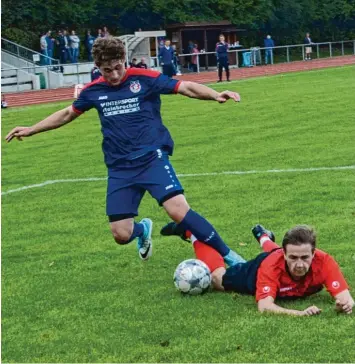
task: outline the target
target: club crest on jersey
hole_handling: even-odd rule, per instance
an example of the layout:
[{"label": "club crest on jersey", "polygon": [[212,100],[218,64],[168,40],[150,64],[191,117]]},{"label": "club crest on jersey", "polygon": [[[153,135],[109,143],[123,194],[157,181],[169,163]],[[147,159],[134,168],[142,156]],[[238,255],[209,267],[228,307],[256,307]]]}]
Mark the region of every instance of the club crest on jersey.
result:
[{"label": "club crest on jersey", "polygon": [[134,93],[138,93],[141,89],[141,86],[139,81],[131,81],[130,84],[130,91]]}]

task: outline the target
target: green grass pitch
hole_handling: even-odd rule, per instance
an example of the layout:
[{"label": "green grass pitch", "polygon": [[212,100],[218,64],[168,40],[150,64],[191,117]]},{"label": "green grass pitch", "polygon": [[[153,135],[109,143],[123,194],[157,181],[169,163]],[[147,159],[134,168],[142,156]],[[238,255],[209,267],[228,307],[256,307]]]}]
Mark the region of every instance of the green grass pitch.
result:
[{"label": "green grass pitch", "polygon": [[[192,246],[174,238],[160,238],[158,229],[170,219],[148,194],[141,203],[140,216],[152,217],[155,225],[153,257],[147,262],[139,261],[135,244],[117,246],[112,239],[105,213],[105,181],[54,184],[2,196],[2,361],[7,362],[344,362],[355,361],[355,316],[336,315],[332,300],[326,291],[297,302],[281,303],[286,307],[301,309],[315,304],[324,310],[318,317],[291,317],[258,314],[253,296],[212,292],[196,297],[181,296],[173,286],[172,275],[178,263],[193,256]],[[163,96],[162,116],[175,139],[176,147],[172,162],[178,174],[196,174],[210,172],[354,166],[355,154],[355,67],[346,67],[246,80],[214,86],[218,91],[227,88],[241,92],[241,104],[226,104],[188,99],[180,96]],[[305,223],[315,226],[319,234],[318,247],[333,255],[339,263],[351,287],[355,287],[354,196],[355,170],[330,170],[324,171],[181,177],[189,204],[212,222],[229,245],[249,260],[260,251],[249,230],[254,224],[261,223],[274,231],[279,242],[287,229],[296,224]],[[101,149],[100,125],[95,111],[91,111],[63,128],[38,135],[20,142],[2,143],[2,190],[5,191],[50,180],[106,176]],[[2,112],[2,136],[16,125],[31,125],[69,103],[59,103],[22,108],[10,108]]]}]

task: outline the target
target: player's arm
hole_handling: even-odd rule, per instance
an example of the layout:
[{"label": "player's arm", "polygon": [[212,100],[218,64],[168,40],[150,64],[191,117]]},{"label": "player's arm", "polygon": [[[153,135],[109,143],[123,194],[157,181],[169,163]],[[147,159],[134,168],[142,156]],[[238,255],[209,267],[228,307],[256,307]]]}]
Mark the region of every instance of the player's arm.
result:
[{"label": "player's arm", "polygon": [[336,311],[339,312],[349,314],[353,313],[352,312],[352,310],[355,305],[354,299],[352,297],[349,291],[350,290],[345,290],[335,296],[336,302]]},{"label": "player's arm", "polygon": [[58,128],[70,122],[79,116],[78,114],[74,112],[72,106],[70,106],[56,112],[45,119],[30,127],[17,127],[11,130],[5,138],[8,143],[15,137],[19,140],[22,140],[22,137],[28,137],[38,133]]},{"label": "player's arm", "polygon": [[240,102],[241,99],[239,94],[235,92],[229,91],[218,92],[207,86],[193,82],[187,81],[182,81],[179,85],[177,92],[183,95],[188,97],[193,98],[204,100],[213,100],[222,103],[226,102],[229,98],[236,102]]},{"label": "player's arm", "polygon": [[316,315],[321,313],[321,309],[315,306],[311,306],[302,311],[298,310],[288,309],[282,307],[274,303],[274,299],[271,295],[267,297],[259,300],[258,303],[258,308],[259,312],[269,312],[277,314],[285,314],[297,316],[309,316]]},{"label": "player's arm", "polygon": [[344,313],[351,314],[354,306],[354,300],[351,295],[349,291],[349,287],[341,271],[339,266],[333,257],[328,255],[324,262],[323,274],[324,272],[324,283],[328,291],[334,298],[336,302],[336,311]]}]

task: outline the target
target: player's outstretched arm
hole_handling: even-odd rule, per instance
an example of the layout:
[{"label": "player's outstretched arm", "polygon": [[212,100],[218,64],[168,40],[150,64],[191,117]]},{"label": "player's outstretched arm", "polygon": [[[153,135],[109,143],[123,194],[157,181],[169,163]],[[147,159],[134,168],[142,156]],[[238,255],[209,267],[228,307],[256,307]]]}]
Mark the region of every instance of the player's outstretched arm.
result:
[{"label": "player's outstretched arm", "polygon": [[238,93],[230,91],[224,91],[219,93],[211,88],[204,85],[193,82],[186,81],[182,81],[178,89],[178,93],[188,97],[195,98],[203,100],[213,100],[218,102],[223,103],[230,99],[234,100],[236,103],[241,101],[240,95]]},{"label": "player's outstretched arm", "polygon": [[285,314],[297,316],[310,316],[317,315],[321,313],[321,309],[315,306],[311,306],[302,311],[283,308],[279,306],[274,303],[274,298],[270,296],[267,297],[258,301],[258,310],[263,313],[264,312],[269,312],[279,314]]},{"label": "player's outstretched arm", "polygon": [[51,115],[45,119],[34,125],[30,127],[17,127],[13,129],[9,132],[5,138],[7,142],[10,142],[13,138],[17,138],[18,140],[22,140],[22,137],[28,137],[41,132],[58,128],[70,122],[79,116],[78,114],[73,111],[72,106],[69,106]]},{"label": "player's outstretched arm", "polygon": [[355,305],[354,300],[351,295],[348,289],[346,289],[335,296],[336,302],[336,306],[335,308],[337,312],[345,313],[347,314],[351,314],[352,310]]}]

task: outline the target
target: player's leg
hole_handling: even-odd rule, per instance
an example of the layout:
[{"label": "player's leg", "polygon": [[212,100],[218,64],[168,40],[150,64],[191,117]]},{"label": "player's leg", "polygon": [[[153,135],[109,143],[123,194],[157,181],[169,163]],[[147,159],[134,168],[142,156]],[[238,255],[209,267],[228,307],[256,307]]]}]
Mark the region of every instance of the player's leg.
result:
[{"label": "player's leg", "polygon": [[151,238],[152,230],[152,220],[145,218],[138,223],[134,221],[134,217],[138,215],[138,208],[142,198],[144,197],[145,190],[138,186],[126,185],[125,186],[124,179],[109,176],[107,192],[107,213],[109,220],[112,234],[116,242],[121,245],[129,243],[137,238],[138,240],[137,245],[140,258],[144,260],[148,259],[152,253],[152,242]]},{"label": "player's leg", "polygon": [[191,231],[196,236],[198,240],[203,242],[217,250],[223,257],[226,263],[230,266],[237,264],[241,258],[238,254],[233,251],[229,247],[222,239],[210,222],[197,212],[191,209],[186,200],[184,195],[175,196],[164,202],[163,205],[169,216],[178,224],[181,229]]},{"label": "player's leg", "polygon": [[183,230],[189,230],[201,241],[213,247],[221,254],[228,265],[234,265],[241,257],[230,249],[221,238],[211,224],[202,216],[190,208],[183,194],[183,189],[169,160],[168,154],[158,150],[157,157],[150,165],[145,172],[140,175],[141,183],[140,185],[150,193],[167,212],[171,219],[180,224]]},{"label": "player's leg", "polygon": [[204,262],[209,268],[211,272],[212,285],[214,289],[224,291],[224,288],[222,284],[222,278],[226,271],[223,258],[215,249],[202,242],[198,241],[196,237],[192,235],[190,231],[186,231],[186,237],[190,238],[194,248],[196,258]]},{"label": "player's leg", "polygon": [[227,58],[225,61],[225,66],[227,81],[230,81],[230,74],[229,65],[229,61]]},{"label": "player's leg", "polygon": [[220,59],[219,58],[218,65],[218,75],[219,79],[218,82],[222,82],[223,70],[223,61]]},{"label": "player's leg", "polygon": [[275,249],[281,248],[275,243],[275,237],[272,231],[270,231],[266,229],[261,225],[256,225],[256,226],[252,228],[252,234],[253,234],[255,238],[259,243],[264,252],[269,252]]}]

